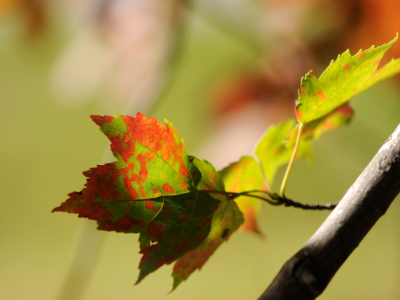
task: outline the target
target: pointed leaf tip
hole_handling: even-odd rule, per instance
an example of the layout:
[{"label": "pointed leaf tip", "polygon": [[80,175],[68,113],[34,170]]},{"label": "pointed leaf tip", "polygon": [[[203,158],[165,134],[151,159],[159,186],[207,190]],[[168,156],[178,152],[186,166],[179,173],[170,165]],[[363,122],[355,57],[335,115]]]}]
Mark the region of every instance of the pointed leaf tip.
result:
[{"label": "pointed leaf tip", "polygon": [[302,79],[295,108],[296,117],[298,121],[305,124],[325,116],[358,94],[380,81],[388,78],[400,72],[400,60],[393,60],[384,66],[378,69],[379,62],[383,56],[398,39],[398,33],[396,37],[388,43],[375,48],[374,46],[366,50],[361,50],[352,57],[348,50],[338,56],[337,61],[332,61],[328,68],[324,71],[320,78],[315,77],[312,72],[307,73]]}]

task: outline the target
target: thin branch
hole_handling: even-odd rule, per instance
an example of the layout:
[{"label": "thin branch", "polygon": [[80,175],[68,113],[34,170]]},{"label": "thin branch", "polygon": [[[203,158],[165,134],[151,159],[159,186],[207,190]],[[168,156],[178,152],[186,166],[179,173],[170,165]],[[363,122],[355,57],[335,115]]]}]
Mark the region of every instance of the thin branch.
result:
[{"label": "thin branch", "polygon": [[338,205],[321,226],[300,251],[287,261],[271,284],[259,299],[264,300],[313,300],[321,294],[337,271],[366,235],[380,217],[384,214],[400,191],[400,124],[345,195]]},{"label": "thin branch", "polygon": [[284,206],[289,207],[300,208],[306,210],[332,210],[340,203],[338,202],[334,203],[322,204],[307,204],[296,202],[290,199],[284,198],[280,198],[279,201],[281,201]]},{"label": "thin branch", "polygon": [[282,205],[282,203],[275,201],[272,199],[259,196],[255,195],[249,194],[246,192],[238,193],[226,191],[214,190],[203,190],[209,193],[220,194],[227,195],[229,198],[233,199],[237,198],[241,196],[246,196],[259,199],[269,203],[269,204],[274,205]]},{"label": "thin branch", "polygon": [[[300,208],[306,210],[333,210],[339,203],[319,204],[306,204],[294,201],[290,199],[283,197],[271,192],[262,190],[256,190],[246,191],[238,193],[226,191],[212,190],[203,190],[209,193],[223,194],[233,199],[241,196],[245,196],[259,199],[269,203],[270,204],[276,206],[283,205],[286,207],[291,207]],[[255,193],[263,193],[268,195],[268,198],[252,194]]]}]

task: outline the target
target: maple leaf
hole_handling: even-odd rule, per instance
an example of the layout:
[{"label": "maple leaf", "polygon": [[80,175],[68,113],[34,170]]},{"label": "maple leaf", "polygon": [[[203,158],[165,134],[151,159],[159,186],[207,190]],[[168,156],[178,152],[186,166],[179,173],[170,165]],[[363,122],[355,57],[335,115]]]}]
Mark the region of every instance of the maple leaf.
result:
[{"label": "maple leaf", "polygon": [[360,50],[356,55],[352,56],[348,50],[338,57],[336,61],[332,61],[328,68],[324,72],[319,79],[311,71],[302,78],[301,84],[296,103],[296,116],[300,123],[307,123],[320,118],[328,114],[338,107],[344,104],[351,98],[365,90],[376,83],[392,76],[400,72],[400,59],[392,60],[384,66],[378,69],[379,62],[385,53],[396,41],[398,37],[397,36],[392,41],[377,48],[373,46],[369,49],[364,51]]},{"label": "maple leaf", "polygon": [[111,140],[111,149],[117,161],[91,169],[83,173],[87,178],[86,186],[82,191],[69,194],[69,199],[53,210],[74,213],[86,218],[96,220],[98,224],[98,229],[103,230],[130,233],[141,233],[140,239],[142,257],[138,282],[151,272],[163,265],[170,263],[202,243],[210,230],[212,217],[220,202],[206,192],[195,189],[201,180],[201,173],[186,154],[184,144],[168,120],[165,127],[157,120],[138,113],[136,117],[122,116],[109,117],[92,116],[93,121],[100,126],[102,132]]},{"label": "maple leaf", "polygon": [[[196,184],[192,175],[196,173],[185,151],[183,141],[181,141],[170,123],[166,121],[166,128],[157,120],[138,113],[136,119],[128,116],[103,117],[97,116],[92,116],[93,121],[101,127],[101,131],[110,139],[112,152],[118,161],[93,168],[83,173],[87,178],[86,186],[82,191],[69,194],[70,198],[59,207],[53,210],[79,214],[79,216],[98,221],[99,229],[127,232],[140,232],[132,227],[128,228],[129,222],[139,224],[142,220],[146,225],[150,219],[147,214],[155,218],[162,206],[162,196],[186,193],[195,188]],[[138,207],[145,207],[144,215],[137,215]],[[134,200],[148,200],[139,202]]]},{"label": "maple leaf", "polygon": [[[211,194],[215,197],[222,200],[221,204],[214,214],[212,221],[211,229],[208,235],[201,245],[195,249],[187,253],[182,257],[177,260],[174,266],[172,275],[174,279],[173,290],[177,288],[180,283],[188,278],[195,270],[200,269],[220,245],[229,238],[232,233],[237,230],[244,221],[243,215],[234,201],[226,196],[222,196],[217,194]],[[207,190],[213,189],[221,191],[224,191],[224,184],[221,176],[209,162],[194,158],[194,164],[201,170],[206,171],[198,187],[203,187]]]},{"label": "maple leaf", "polygon": [[[262,176],[259,164],[250,156],[244,156],[238,161],[231,164],[220,171],[219,171],[224,181],[226,190],[230,192],[240,193],[246,190],[265,190],[267,189]],[[257,223],[256,216],[260,211],[261,207],[261,203],[259,199],[243,196],[239,196],[235,201],[238,207],[243,214],[245,220],[241,227],[245,230],[262,235]]]}]

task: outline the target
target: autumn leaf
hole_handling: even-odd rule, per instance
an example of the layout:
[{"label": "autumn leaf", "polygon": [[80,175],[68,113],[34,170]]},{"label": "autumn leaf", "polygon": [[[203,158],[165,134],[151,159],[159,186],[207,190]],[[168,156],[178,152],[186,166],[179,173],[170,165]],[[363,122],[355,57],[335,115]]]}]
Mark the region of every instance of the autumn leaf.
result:
[{"label": "autumn leaf", "polygon": [[[172,275],[174,279],[173,290],[177,288],[180,283],[185,280],[196,270],[200,270],[205,263],[220,245],[229,238],[232,233],[237,230],[244,220],[241,212],[234,201],[223,195],[221,204],[215,213],[212,219],[212,223],[210,232],[206,238],[199,247],[187,253],[182,257],[177,260],[174,266]],[[220,190],[224,190],[221,176],[210,163],[195,158],[194,163],[200,170],[207,170],[207,175],[202,177],[202,182],[199,183],[199,187],[203,185],[206,189]],[[217,194],[212,194],[219,199],[222,198]]]},{"label": "autumn leaf", "polygon": [[392,41],[377,48],[372,47],[364,51],[359,51],[356,55],[352,56],[348,50],[338,57],[337,61],[332,61],[328,68],[324,72],[319,79],[311,71],[302,78],[298,99],[296,102],[296,116],[299,122],[303,123],[307,123],[320,118],[328,114],[345,103],[352,98],[376,83],[392,76],[400,72],[400,59],[393,60],[381,68],[377,69],[380,61],[385,53],[396,41],[398,37],[397,36]]},{"label": "autumn leaf", "polygon": [[[86,188],[81,191],[69,194],[70,198],[59,207],[53,210],[79,214],[79,216],[99,221],[99,229],[127,232],[139,232],[131,228],[127,228],[129,221],[134,223],[138,220],[147,221],[147,216],[131,216],[140,206],[147,207],[146,211],[152,211],[153,218],[158,213],[162,206],[162,196],[186,193],[195,188],[195,183],[191,173],[196,174],[195,167],[190,163],[183,144],[171,124],[166,121],[166,128],[158,121],[138,113],[136,119],[128,116],[104,117],[92,116],[93,121],[101,127],[101,131],[110,139],[112,152],[118,161],[97,167],[83,173],[87,178]],[[135,200],[148,200],[139,202],[135,203]]]},{"label": "autumn leaf", "polygon": [[[265,190],[267,189],[262,176],[260,167],[253,157],[249,156],[244,156],[238,161],[231,164],[219,172],[224,180],[226,191],[238,193],[248,190]],[[241,227],[245,230],[262,235],[258,226],[256,218],[261,208],[261,203],[259,199],[244,196],[234,199],[239,209],[243,212],[245,220]]]},{"label": "autumn leaf", "polygon": [[140,240],[142,257],[138,282],[151,272],[163,265],[170,263],[202,243],[209,233],[213,214],[220,202],[206,192],[195,189],[201,180],[201,173],[186,154],[184,144],[168,120],[165,127],[157,120],[138,113],[136,117],[122,116],[108,117],[92,116],[93,121],[100,126],[102,132],[111,140],[111,150],[118,161],[91,169],[83,173],[87,178],[86,186],[82,191],[69,194],[70,198],[54,210],[72,213],[98,222],[98,229],[103,230],[130,233],[141,233]]}]

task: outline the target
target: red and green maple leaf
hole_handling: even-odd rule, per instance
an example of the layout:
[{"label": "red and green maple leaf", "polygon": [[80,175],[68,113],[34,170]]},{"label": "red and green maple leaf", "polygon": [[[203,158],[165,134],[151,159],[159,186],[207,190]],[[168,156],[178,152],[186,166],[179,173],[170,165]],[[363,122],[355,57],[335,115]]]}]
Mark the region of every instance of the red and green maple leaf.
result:
[{"label": "red and green maple leaf", "polygon": [[168,264],[200,245],[210,232],[212,217],[220,202],[204,191],[200,191],[196,188],[201,178],[201,173],[186,154],[184,144],[168,120],[165,127],[157,120],[138,113],[136,117],[122,116],[109,117],[92,116],[93,121],[100,126],[102,132],[111,140],[111,149],[117,161],[91,169],[83,173],[88,179],[83,191],[69,194],[69,199],[53,210],[79,214],[78,216],[98,221],[98,229],[103,230],[130,233],[141,233],[140,240],[142,257],[138,282],[164,264]]}]

